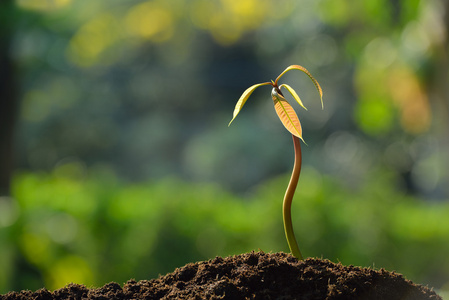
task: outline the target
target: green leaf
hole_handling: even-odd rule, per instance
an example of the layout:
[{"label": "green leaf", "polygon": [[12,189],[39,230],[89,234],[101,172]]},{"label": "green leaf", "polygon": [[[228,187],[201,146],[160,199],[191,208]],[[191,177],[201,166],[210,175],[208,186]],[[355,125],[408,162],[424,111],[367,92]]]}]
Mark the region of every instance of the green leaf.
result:
[{"label": "green leaf", "polygon": [[302,130],[300,122],[293,108],[282,95],[278,94],[275,88],[273,88],[272,93],[272,97],[274,104],[275,110],[279,118],[284,126],[290,133],[304,141],[302,137]]},{"label": "green leaf", "polygon": [[228,125],[229,127],[238,114],[249,97],[255,89],[261,86],[266,85],[271,85],[271,83],[270,82],[266,82],[264,83],[256,84],[250,87],[246,90],[244,92],[236,104],[233,114],[233,118]]},{"label": "green leaf", "polygon": [[282,84],[280,87],[280,88],[285,87],[290,93],[293,97],[298,103],[298,104],[306,110],[308,109],[303,105],[303,104],[301,100],[297,94],[295,90],[288,85],[286,84]]},{"label": "green leaf", "polygon": [[318,82],[310,73],[307,69],[299,65],[292,65],[288,67],[276,78],[275,83],[276,85],[278,81],[286,72],[287,72],[291,70],[299,70],[303,72],[308,75],[309,78],[311,79],[320,95],[321,102],[322,108],[324,108],[323,99],[322,100],[323,94],[322,89]]}]

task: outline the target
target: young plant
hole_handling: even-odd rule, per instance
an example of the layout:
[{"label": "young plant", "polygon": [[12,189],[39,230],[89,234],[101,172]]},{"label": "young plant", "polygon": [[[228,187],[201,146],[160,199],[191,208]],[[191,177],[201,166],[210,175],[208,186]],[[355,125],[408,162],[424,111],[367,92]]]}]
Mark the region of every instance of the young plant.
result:
[{"label": "young plant", "polygon": [[303,258],[295,237],[292,224],[291,213],[291,205],[300,175],[302,159],[301,150],[300,139],[304,142],[302,135],[302,130],[300,122],[292,106],[287,101],[281,91],[281,88],[285,88],[290,93],[300,106],[307,110],[296,92],[289,85],[285,84],[278,85],[279,79],[287,72],[291,70],[299,70],[307,74],[314,84],[320,96],[322,109],[324,108],[322,99],[323,93],[321,88],[318,82],[310,73],[307,69],[299,65],[291,65],[284,70],[274,81],[256,84],[248,88],[241,96],[236,105],[233,113],[233,117],[228,126],[230,126],[233,121],[236,117],[249,97],[254,91],[258,87],[271,84],[272,88],[271,96],[274,102],[274,107],[277,114],[283,125],[292,135],[295,154],[295,159],[292,174],[284,197],[283,206],[283,219],[286,238],[291,252],[297,259],[302,260]]}]

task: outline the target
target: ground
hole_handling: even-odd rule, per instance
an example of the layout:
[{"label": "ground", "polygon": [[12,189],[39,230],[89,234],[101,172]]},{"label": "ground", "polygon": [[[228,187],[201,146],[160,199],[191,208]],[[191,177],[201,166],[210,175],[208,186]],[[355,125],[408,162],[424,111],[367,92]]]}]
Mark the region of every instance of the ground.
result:
[{"label": "ground", "polygon": [[311,258],[301,261],[286,253],[274,253],[253,252],[224,258],[218,257],[208,261],[187,264],[171,273],[156,279],[139,281],[129,280],[122,288],[119,284],[112,282],[107,284],[100,288],[94,288],[90,289],[83,285],[70,284],[65,287],[52,292],[44,289],[33,292],[29,291],[13,292],[1,296],[1,300],[30,299],[187,299],[323,299],[405,299],[409,300],[420,299],[443,299],[429,288],[414,283],[406,279],[400,274],[383,270],[377,270],[337,264],[327,260]]}]

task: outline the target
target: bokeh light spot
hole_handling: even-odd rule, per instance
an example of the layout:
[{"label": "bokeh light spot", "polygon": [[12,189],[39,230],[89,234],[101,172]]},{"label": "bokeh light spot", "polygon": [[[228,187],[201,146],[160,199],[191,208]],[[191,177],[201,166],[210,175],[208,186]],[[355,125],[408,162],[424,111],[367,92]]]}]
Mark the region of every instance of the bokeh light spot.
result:
[{"label": "bokeh light spot", "polygon": [[391,65],[395,60],[397,56],[397,50],[388,38],[381,38],[376,38],[369,43],[365,48],[364,54],[364,58],[371,67],[380,68],[385,68]]},{"label": "bokeh light spot", "polygon": [[15,223],[18,218],[20,214],[20,208],[17,202],[14,198],[3,196],[1,197],[0,198],[0,228],[10,226]]},{"label": "bokeh light spot", "polygon": [[73,37],[70,41],[68,51],[68,56],[71,61],[80,66],[87,67],[97,62],[103,52],[117,41],[121,36],[121,31],[117,20],[111,13],[104,13],[97,16],[93,19],[82,26]]},{"label": "bokeh light spot", "polygon": [[71,4],[73,0],[16,0],[16,4],[20,7],[24,9],[40,11],[52,11],[58,9],[63,8]]},{"label": "bokeh light spot", "polygon": [[161,5],[153,2],[145,2],[131,8],[125,18],[125,23],[128,30],[131,35],[134,35],[157,42],[162,42],[166,41],[172,37],[174,32],[174,19],[172,13]]},{"label": "bokeh light spot", "polygon": [[393,119],[394,115],[390,104],[387,102],[380,99],[378,100],[375,99],[371,100],[363,100],[358,102],[356,106],[355,114],[355,118],[360,127],[367,133],[374,135],[379,135],[385,133],[392,127]]},{"label": "bokeh light spot", "polygon": [[50,289],[57,289],[62,287],[71,282],[81,284],[87,284],[93,280],[92,271],[87,262],[82,258],[78,256],[73,255],[69,255],[64,257],[56,262],[49,271],[49,275],[47,275],[46,282],[46,286]]}]

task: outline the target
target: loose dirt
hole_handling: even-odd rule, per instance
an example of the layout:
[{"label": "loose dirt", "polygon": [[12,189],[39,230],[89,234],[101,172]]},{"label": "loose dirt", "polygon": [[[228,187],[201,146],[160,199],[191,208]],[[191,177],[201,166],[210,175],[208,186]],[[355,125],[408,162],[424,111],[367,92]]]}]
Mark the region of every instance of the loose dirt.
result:
[{"label": "loose dirt", "polygon": [[220,257],[207,261],[188,264],[156,279],[136,281],[131,279],[121,287],[118,283],[111,282],[99,288],[88,288],[84,285],[70,284],[53,292],[43,289],[33,292],[29,291],[13,292],[0,296],[5,300],[28,299],[186,299],[301,299],[307,300],[338,299],[405,299],[409,300],[420,299],[443,299],[432,290],[424,286],[416,284],[406,279],[400,274],[382,269],[377,270],[352,266],[347,266],[327,260],[311,258],[301,261],[286,253],[274,253],[253,252],[224,258]]}]

